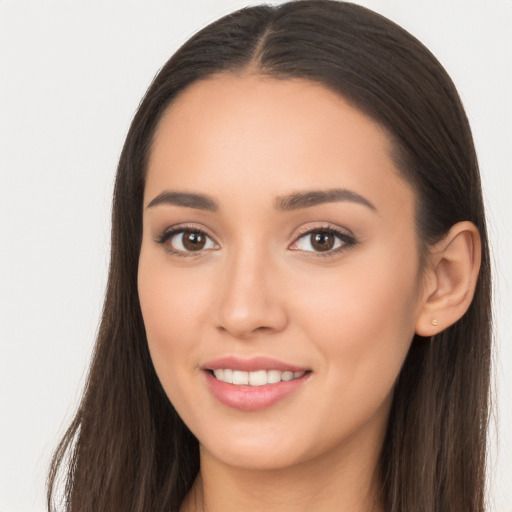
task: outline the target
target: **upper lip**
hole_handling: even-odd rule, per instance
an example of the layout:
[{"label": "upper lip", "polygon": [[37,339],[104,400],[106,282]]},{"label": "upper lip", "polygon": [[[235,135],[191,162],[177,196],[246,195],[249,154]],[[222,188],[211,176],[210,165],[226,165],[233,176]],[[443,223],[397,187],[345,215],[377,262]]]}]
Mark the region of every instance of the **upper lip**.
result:
[{"label": "upper lip", "polygon": [[202,365],[202,369],[207,370],[226,369],[230,369],[248,372],[262,370],[273,370],[299,372],[303,372],[308,370],[308,368],[291,364],[272,358],[261,356],[244,359],[234,356],[225,356],[209,361]]}]

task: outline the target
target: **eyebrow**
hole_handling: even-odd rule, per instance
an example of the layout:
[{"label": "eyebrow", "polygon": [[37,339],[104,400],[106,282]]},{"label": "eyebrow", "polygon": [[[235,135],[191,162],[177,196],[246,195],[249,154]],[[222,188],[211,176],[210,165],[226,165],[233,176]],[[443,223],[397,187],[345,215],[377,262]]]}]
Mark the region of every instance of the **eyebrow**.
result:
[{"label": "eyebrow", "polygon": [[179,206],[214,212],[218,211],[219,207],[217,202],[213,199],[205,195],[201,194],[183,192],[169,191],[164,191],[149,202],[146,208],[149,208],[164,204]]},{"label": "eyebrow", "polygon": [[281,211],[289,211],[311,207],[321,204],[326,203],[347,201],[363,205],[374,211],[378,209],[368,200],[354,191],[339,188],[335,189],[310,191],[294,193],[277,199],[275,205],[276,210]]},{"label": "eyebrow", "polygon": [[[376,207],[367,199],[355,192],[347,189],[330,189],[328,190],[319,190],[299,192],[277,198],[274,206],[277,211],[285,212],[290,211],[307,208],[326,203],[347,201],[363,205],[376,212]],[[151,208],[162,204],[179,206],[214,212],[219,211],[219,205],[214,199],[206,195],[194,193],[171,191],[166,190],[158,195],[148,203],[147,208]]]}]

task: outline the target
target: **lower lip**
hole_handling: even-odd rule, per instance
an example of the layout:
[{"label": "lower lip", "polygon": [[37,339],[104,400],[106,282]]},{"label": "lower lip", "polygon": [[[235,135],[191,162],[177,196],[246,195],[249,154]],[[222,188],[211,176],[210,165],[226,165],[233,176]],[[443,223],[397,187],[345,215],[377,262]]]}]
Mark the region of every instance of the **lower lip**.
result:
[{"label": "lower lip", "polygon": [[205,371],[206,379],[209,389],[218,401],[224,405],[233,408],[246,411],[254,411],[263,409],[269,407],[293,393],[301,387],[305,382],[310,374],[306,373],[302,377],[288,381],[284,381],[274,384],[269,384],[261,386],[235,385],[223,382],[215,378],[209,371]]}]

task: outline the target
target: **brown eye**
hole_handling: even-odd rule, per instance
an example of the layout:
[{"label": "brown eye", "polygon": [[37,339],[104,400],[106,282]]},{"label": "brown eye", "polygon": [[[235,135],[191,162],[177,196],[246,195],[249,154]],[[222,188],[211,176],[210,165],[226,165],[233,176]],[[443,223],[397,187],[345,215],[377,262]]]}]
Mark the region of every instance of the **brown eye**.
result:
[{"label": "brown eye", "polygon": [[204,248],[206,244],[206,236],[200,233],[190,231],[186,231],[181,235],[182,239],[182,243],[185,249],[189,251],[196,251],[200,250]]},{"label": "brown eye", "polygon": [[305,233],[296,240],[290,247],[290,249],[313,253],[318,253],[335,254],[341,250],[350,246],[353,246],[356,242],[352,236],[331,228],[319,228],[317,229],[313,229]]},{"label": "brown eye", "polygon": [[218,245],[205,233],[203,231],[192,229],[177,229],[165,234],[156,241],[163,245],[170,252],[179,255],[187,255],[187,253],[198,252],[205,250],[218,249]]},{"label": "brown eye", "polygon": [[315,250],[320,251],[327,251],[333,248],[335,244],[335,236],[329,232],[322,231],[318,232],[310,233],[310,241],[311,245]]}]

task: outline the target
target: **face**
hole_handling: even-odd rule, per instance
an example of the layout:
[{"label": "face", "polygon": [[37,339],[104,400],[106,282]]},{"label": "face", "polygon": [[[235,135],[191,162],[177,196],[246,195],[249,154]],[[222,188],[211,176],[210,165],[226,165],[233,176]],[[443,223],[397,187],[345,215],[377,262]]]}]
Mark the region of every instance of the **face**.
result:
[{"label": "face", "polygon": [[380,446],[388,415],[393,387],[413,336],[421,300],[419,261],[415,228],[413,191],[400,177],[390,157],[389,138],[379,126],[327,88],[302,80],[278,80],[266,77],[221,75],[189,86],[170,107],[158,126],[150,156],[144,197],[143,234],[138,277],[139,296],[152,360],[165,392],[206,453],[224,463],[238,467],[281,468],[330,454],[360,450],[361,446]]}]

